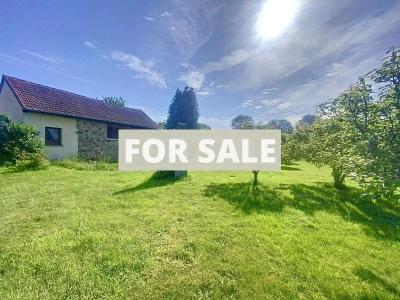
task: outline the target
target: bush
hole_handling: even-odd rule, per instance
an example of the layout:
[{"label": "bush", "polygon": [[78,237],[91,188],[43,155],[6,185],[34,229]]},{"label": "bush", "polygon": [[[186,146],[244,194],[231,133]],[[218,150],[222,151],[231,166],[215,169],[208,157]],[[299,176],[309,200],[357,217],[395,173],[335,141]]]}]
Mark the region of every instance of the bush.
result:
[{"label": "bush", "polygon": [[40,139],[38,133],[33,126],[19,123],[13,123],[8,116],[0,114],[0,165],[21,166],[19,167],[32,165],[36,168],[38,168],[45,165],[44,145]]},{"label": "bush", "polygon": [[47,169],[49,165],[48,161],[44,157],[43,153],[31,153],[27,154],[22,154],[15,164],[15,169],[18,171],[32,170],[36,170]]}]

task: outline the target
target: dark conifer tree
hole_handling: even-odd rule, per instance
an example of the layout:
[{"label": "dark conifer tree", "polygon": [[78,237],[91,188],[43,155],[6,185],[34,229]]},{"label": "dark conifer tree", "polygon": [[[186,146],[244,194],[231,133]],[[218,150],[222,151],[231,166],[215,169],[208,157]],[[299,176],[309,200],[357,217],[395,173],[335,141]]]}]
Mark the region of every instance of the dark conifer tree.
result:
[{"label": "dark conifer tree", "polygon": [[177,90],[173,98],[169,108],[169,112],[166,127],[168,129],[198,129],[198,120],[199,116],[197,99],[195,92],[193,88],[185,87],[184,91]]}]

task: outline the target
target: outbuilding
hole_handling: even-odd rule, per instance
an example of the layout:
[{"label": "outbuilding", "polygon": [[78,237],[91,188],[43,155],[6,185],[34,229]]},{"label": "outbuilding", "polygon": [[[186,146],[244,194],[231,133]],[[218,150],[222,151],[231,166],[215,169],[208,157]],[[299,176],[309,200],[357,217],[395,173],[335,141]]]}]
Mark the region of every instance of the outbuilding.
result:
[{"label": "outbuilding", "polygon": [[20,122],[33,125],[38,131],[46,147],[46,153],[49,159],[61,159],[74,156],[79,156],[86,159],[107,159],[116,160],[118,155],[118,129],[158,129],[157,124],[141,110],[125,107],[118,107],[107,104],[102,101],[20,79],[4,75],[3,74],[0,87],[0,114],[9,114],[14,122]]}]

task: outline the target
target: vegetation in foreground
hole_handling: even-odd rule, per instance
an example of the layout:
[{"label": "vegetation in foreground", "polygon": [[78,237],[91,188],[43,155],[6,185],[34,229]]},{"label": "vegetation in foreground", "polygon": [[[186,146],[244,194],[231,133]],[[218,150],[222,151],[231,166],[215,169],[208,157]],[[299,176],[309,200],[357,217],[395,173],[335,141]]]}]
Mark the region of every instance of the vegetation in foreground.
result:
[{"label": "vegetation in foreground", "polygon": [[287,168],[280,173],[260,173],[258,187],[253,191],[250,172],[190,172],[190,178],[179,181],[152,178],[150,173],[124,173],[113,171],[90,171],[83,163],[76,169],[71,161],[68,168],[52,165],[49,169],[32,172],[12,172],[4,170],[0,173],[0,299],[35,298],[46,299],[119,298],[286,298],[290,297],[315,298],[400,298],[400,208],[396,201],[366,201],[361,198],[361,191],[355,186],[348,186],[340,191],[333,187],[329,168],[319,169],[304,163]]}]

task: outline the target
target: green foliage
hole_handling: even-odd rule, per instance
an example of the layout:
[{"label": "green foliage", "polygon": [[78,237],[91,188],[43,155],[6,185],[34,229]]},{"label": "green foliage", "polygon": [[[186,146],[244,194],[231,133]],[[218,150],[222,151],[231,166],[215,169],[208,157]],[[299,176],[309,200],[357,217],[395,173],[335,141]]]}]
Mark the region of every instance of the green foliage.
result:
[{"label": "green foliage", "polygon": [[332,168],[332,174],[335,180],[335,186],[340,187],[346,176],[350,176],[359,182],[367,193],[376,197],[383,196],[390,197],[400,185],[400,50],[393,47],[387,53],[380,68],[370,72],[338,97],[319,106],[317,118],[314,122],[301,121],[297,126],[292,140],[295,159],[304,159],[318,166],[327,165]]},{"label": "green foliage", "polygon": [[170,105],[169,110],[168,118],[166,124],[167,129],[198,129],[198,120],[199,116],[198,105],[196,96],[195,92],[193,88],[185,87],[184,91],[177,90],[174,96]]},{"label": "green foliage", "polygon": [[40,139],[38,134],[34,127],[29,125],[17,123],[13,123],[9,117],[5,115],[0,115],[0,165],[11,165],[15,166],[19,161],[19,165],[29,166],[29,162],[31,159],[31,165],[36,168],[40,166],[41,162],[45,165],[44,152],[44,146]]},{"label": "green foliage", "polygon": [[[248,129],[246,130],[253,129],[266,129],[266,125],[261,121],[257,122],[254,121],[252,117],[245,115],[239,115],[232,120],[231,125],[232,129]],[[253,177],[253,186],[256,187],[258,183],[258,180],[259,170],[254,170],[252,171]]]},{"label": "green foliage", "polygon": [[319,118],[315,115],[304,115],[301,120],[300,119],[298,123],[296,124],[300,126],[303,125],[307,124],[310,125],[312,124]]},{"label": "green foliage", "polygon": [[251,117],[247,115],[239,115],[232,120],[231,124],[231,128],[234,129],[254,129],[255,127],[255,122],[252,117]]},{"label": "green foliage", "polygon": [[118,107],[125,107],[126,105],[126,101],[121,96],[115,97],[110,96],[106,97],[103,97],[103,100],[106,104]]},{"label": "green foliage", "polygon": [[158,121],[157,124],[158,125],[159,129],[166,129],[166,120],[162,120],[164,121]]},{"label": "green foliage", "polygon": [[[342,128],[340,138],[349,144],[348,167],[354,178],[358,180],[368,193],[376,196],[393,194],[400,185],[400,84],[400,53],[399,49],[391,48],[381,67],[371,72],[365,77],[360,80],[337,98],[324,104],[319,107],[321,116],[325,118],[335,118]],[[378,97],[374,99],[374,91],[372,85],[379,86]]]},{"label": "green foliage", "polygon": [[40,153],[25,153],[19,157],[14,167],[11,167],[16,171],[27,171],[44,170],[48,168],[49,164],[49,163],[46,159],[43,152],[38,152]]},{"label": "green foliage", "polygon": [[284,119],[280,120],[273,120],[269,121],[266,125],[266,128],[271,129],[280,129],[282,133],[286,133],[290,134],[293,133],[293,125],[288,121]]},{"label": "green foliage", "polygon": [[198,129],[207,130],[211,129],[212,128],[208,125],[204,123],[198,123]]},{"label": "green foliage", "polygon": [[9,152],[10,151],[6,148],[9,140],[9,136],[11,128],[12,125],[11,120],[7,115],[4,115],[0,114],[0,154],[1,152],[0,159],[0,165],[2,162],[2,160],[5,160],[5,153]]},{"label": "green foliage", "polygon": [[[204,123],[200,123],[199,121],[197,129],[210,129],[212,128],[208,125]],[[167,124],[165,120],[163,121],[158,121],[157,124],[158,125],[160,129],[166,129],[166,124]]]},{"label": "green foliage", "polygon": [[337,189],[343,187],[345,178],[348,173],[348,164],[351,154],[352,145],[351,145],[348,140],[342,138],[343,132],[343,128],[341,123],[335,118],[328,119],[321,119],[315,122],[311,125],[307,124],[297,126],[291,142],[294,159],[303,159],[319,167],[328,166],[331,168],[334,181],[334,185]]},{"label": "green foliage", "polygon": [[261,121],[256,121],[251,117],[247,115],[240,115],[231,120],[231,128],[234,129],[244,129],[242,130],[249,129],[267,129],[267,127],[265,123]]},{"label": "green foliage", "polygon": [[281,164],[284,165],[289,165],[293,164],[296,160],[300,160],[301,158],[296,155],[297,153],[297,148],[298,146],[295,141],[292,134],[281,133]]}]

